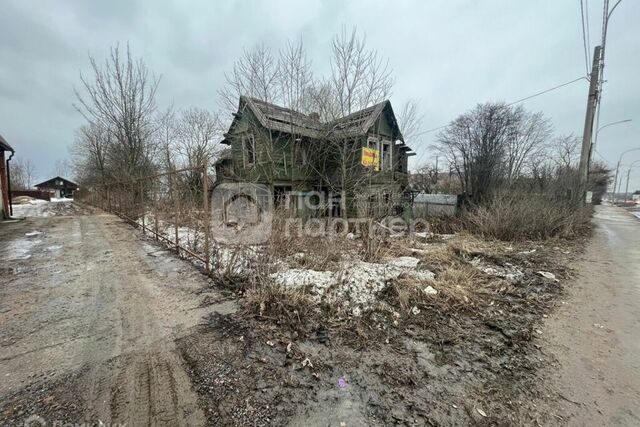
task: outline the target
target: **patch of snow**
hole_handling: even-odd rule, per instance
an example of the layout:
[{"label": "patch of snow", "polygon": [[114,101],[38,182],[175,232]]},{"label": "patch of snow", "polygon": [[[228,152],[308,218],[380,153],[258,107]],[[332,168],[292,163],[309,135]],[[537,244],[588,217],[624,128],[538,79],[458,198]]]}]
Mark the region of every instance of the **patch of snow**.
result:
[{"label": "patch of snow", "polygon": [[399,257],[392,260],[387,264],[390,265],[402,268],[416,268],[418,265],[420,261],[418,258],[406,256],[402,256],[404,257]]},{"label": "patch of snow", "polygon": [[33,231],[25,233],[25,236],[30,237],[38,236],[39,235],[44,234],[40,231],[34,230],[36,231]]},{"label": "patch of snow", "polygon": [[437,295],[438,293],[438,291],[430,285],[423,289],[423,292],[427,295]]},{"label": "patch of snow", "polygon": [[524,273],[517,267],[510,263],[505,263],[504,266],[500,266],[489,263],[480,257],[478,257],[471,260],[469,263],[478,269],[488,275],[505,279],[512,283],[517,283],[524,278]]},{"label": "patch of snow", "polygon": [[538,271],[537,273],[541,276],[548,279],[552,280],[556,282],[560,282],[559,281],[553,273],[544,271]]},{"label": "patch of snow", "polygon": [[22,260],[29,259],[31,256],[30,252],[34,247],[42,242],[41,240],[27,239],[17,239],[9,242],[4,251],[5,253],[1,258],[7,261],[14,260]]},{"label": "patch of snow", "polygon": [[319,271],[304,269],[295,269],[283,268],[270,276],[276,285],[295,288],[302,287],[309,287],[311,297],[316,303],[326,299],[341,302],[344,307],[359,307],[363,309],[369,309],[377,298],[377,294],[382,291],[389,280],[397,279],[400,275],[404,275],[420,281],[432,281],[435,277],[434,273],[418,268],[418,259],[410,257],[400,257],[384,263],[372,263],[361,261],[344,261],[340,263],[338,271]]}]

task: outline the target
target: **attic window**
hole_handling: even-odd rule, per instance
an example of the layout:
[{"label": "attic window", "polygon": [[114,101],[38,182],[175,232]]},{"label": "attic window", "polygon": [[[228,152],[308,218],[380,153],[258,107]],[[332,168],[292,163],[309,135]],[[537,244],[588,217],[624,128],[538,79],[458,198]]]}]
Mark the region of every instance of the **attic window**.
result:
[{"label": "attic window", "polygon": [[256,154],[255,139],[253,134],[246,134],[242,136],[243,153],[244,163],[245,167],[256,163]]}]

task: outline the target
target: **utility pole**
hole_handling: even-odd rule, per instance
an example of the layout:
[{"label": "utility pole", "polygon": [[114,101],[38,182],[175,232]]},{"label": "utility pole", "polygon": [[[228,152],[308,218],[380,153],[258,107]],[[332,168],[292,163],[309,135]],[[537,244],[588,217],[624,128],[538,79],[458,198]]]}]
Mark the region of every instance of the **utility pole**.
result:
[{"label": "utility pole", "polygon": [[624,201],[626,204],[628,197],[629,181],[631,169],[631,167],[629,167],[627,175],[625,192]]},{"label": "utility pole", "polygon": [[594,119],[597,103],[601,62],[600,58],[601,54],[601,46],[596,46],[594,50],[592,69],[590,76],[590,82],[583,136],[582,146],[579,167],[579,187],[576,196],[583,200],[585,194],[587,183],[591,150],[592,135]]}]

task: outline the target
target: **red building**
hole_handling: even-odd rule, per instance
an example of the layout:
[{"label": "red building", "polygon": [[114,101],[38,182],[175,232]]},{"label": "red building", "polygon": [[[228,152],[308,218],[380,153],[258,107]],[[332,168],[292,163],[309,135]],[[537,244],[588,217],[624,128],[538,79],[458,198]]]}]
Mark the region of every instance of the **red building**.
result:
[{"label": "red building", "polygon": [[[9,161],[13,156],[15,150],[8,144],[4,138],[0,135],[0,219],[7,219],[11,216],[10,195]],[[7,154],[8,151],[11,154]]]}]

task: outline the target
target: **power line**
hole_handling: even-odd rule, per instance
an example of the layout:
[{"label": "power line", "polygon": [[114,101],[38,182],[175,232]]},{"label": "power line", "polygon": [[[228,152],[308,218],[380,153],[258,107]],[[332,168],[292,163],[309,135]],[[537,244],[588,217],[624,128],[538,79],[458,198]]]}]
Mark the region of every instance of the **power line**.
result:
[{"label": "power line", "polygon": [[[587,77],[583,76],[578,78],[562,84],[542,91],[518,100],[514,101],[510,103],[506,104],[506,106],[510,106],[524,101],[544,94],[560,88],[576,82],[583,79]],[[417,133],[414,137],[418,137],[423,135],[429,133],[442,129],[448,126],[447,124],[441,126],[433,128]]]},{"label": "power line", "polygon": [[586,34],[586,38],[588,50],[587,53],[588,57],[587,68],[587,75],[588,73],[588,64],[591,64],[590,52],[591,52],[590,44],[589,15],[589,11],[588,0],[585,0],[585,12]]},{"label": "power line", "polygon": [[582,32],[584,51],[585,62],[586,72],[588,75],[589,71],[589,54],[588,52],[590,47],[587,42],[587,37],[585,29],[585,22],[584,1],[580,0],[581,14]]},{"label": "power line", "polygon": [[507,106],[510,106],[524,101],[541,95],[552,91],[563,87],[581,80],[588,78],[585,76],[583,76],[568,82],[559,85],[542,91],[535,94],[518,100],[507,104]]},{"label": "power line", "polygon": [[[539,92],[534,94],[517,100],[510,103],[506,104],[506,106],[510,106],[524,101],[547,93],[552,91],[574,83],[586,78],[586,76],[583,76],[567,82],[561,84]],[[441,126],[423,131],[415,135],[414,137],[418,137],[447,127],[450,124],[446,124]],[[425,149],[423,153],[420,157],[415,163],[419,163],[423,158],[427,151]]]}]

